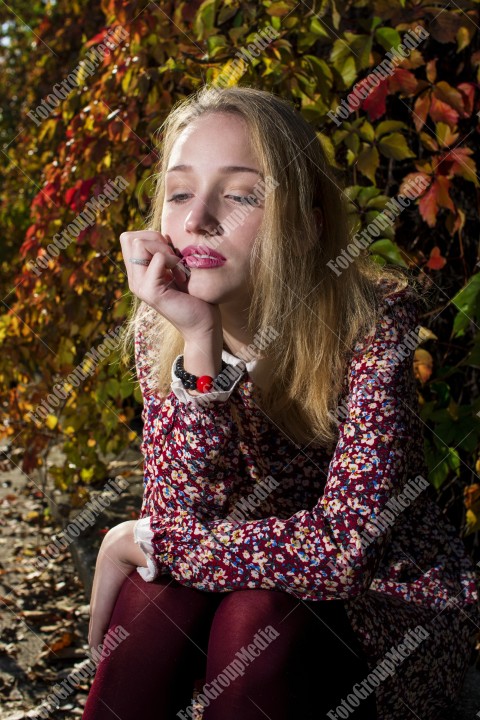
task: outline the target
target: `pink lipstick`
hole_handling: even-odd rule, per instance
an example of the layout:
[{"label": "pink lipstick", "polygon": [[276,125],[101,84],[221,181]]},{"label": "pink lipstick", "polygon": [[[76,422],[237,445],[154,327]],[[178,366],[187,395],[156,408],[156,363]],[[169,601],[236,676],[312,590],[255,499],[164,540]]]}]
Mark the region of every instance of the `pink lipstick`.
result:
[{"label": "pink lipstick", "polygon": [[189,245],[181,251],[183,257],[187,266],[191,268],[213,268],[222,266],[226,262],[226,258],[210,248],[202,246],[197,246]]}]

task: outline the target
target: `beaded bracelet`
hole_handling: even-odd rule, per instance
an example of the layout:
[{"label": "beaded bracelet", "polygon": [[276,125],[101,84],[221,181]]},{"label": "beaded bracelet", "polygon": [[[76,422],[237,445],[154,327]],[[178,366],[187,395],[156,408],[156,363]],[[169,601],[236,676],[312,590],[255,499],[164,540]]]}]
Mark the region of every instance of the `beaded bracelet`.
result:
[{"label": "beaded bracelet", "polygon": [[[187,372],[184,368],[184,362],[183,355],[180,355],[177,360],[174,370],[175,375],[181,380],[185,389],[196,390],[203,393],[208,392],[212,389],[212,385],[215,380],[210,376],[206,375],[197,377],[193,374]],[[221,372],[227,367],[227,363],[222,359]]]}]

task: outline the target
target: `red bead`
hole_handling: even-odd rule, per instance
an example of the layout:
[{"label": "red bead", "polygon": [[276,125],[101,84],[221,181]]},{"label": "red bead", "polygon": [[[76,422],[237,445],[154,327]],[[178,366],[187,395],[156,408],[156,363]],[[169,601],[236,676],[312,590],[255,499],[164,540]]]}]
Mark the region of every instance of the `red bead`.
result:
[{"label": "red bead", "polygon": [[212,382],[213,384],[213,378],[209,376],[206,375],[198,377],[196,385],[197,385],[197,390],[200,392],[208,392],[211,388]]}]

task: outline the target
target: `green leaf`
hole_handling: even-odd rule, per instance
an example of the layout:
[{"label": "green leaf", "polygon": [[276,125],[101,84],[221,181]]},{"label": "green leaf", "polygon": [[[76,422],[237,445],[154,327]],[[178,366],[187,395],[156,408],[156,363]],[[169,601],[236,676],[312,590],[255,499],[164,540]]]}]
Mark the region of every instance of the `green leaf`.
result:
[{"label": "green leaf", "polygon": [[385,134],[394,132],[394,131],[406,129],[407,125],[400,121],[390,120],[386,120],[388,121],[383,121],[378,124],[375,130],[375,135],[377,139],[381,138]]},{"label": "green leaf", "polygon": [[425,443],[425,457],[429,472],[428,477],[433,486],[438,490],[453,471],[457,477],[460,466],[460,458],[457,452],[454,448],[450,448],[436,441],[434,447],[429,442]]},{"label": "green leaf", "polygon": [[377,28],[375,32],[375,37],[378,42],[383,46],[385,50],[389,51],[393,47],[398,47],[401,43],[401,38],[399,33],[394,29],[390,27],[383,27],[381,28]]},{"label": "green leaf", "polygon": [[389,239],[385,238],[377,240],[370,245],[370,251],[384,258],[392,264],[408,267],[401,255],[397,245]]},{"label": "green leaf", "polygon": [[369,146],[364,144],[362,150],[358,155],[357,166],[360,171],[365,176],[373,183],[375,183],[375,174],[379,164],[379,154],[377,148],[374,146]]},{"label": "green leaf", "polygon": [[357,76],[357,71],[354,58],[348,44],[343,40],[337,38],[333,45],[330,57],[331,64],[339,73],[342,78],[345,88],[348,88],[352,86]]},{"label": "green leaf", "polygon": [[217,0],[205,0],[200,6],[196,12],[193,27],[197,40],[208,34],[214,34],[219,30],[215,28],[215,20]]},{"label": "green leaf", "polygon": [[359,186],[352,186],[358,189],[358,202],[362,207],[369,204],[371,200],[379,195],[380,191],[375,185],[365,186],[367,187]]},{"label": "green leaf", "polygon": [[384,136],[378,143],[378,148],[383,155],[394,160],[400,160],[415,157],[415,155],[408,146],[404,137],[398,133],[394,133]]},{"label": "green leaf", "polygon": [[391,198],[385,195],[379,194],[367,202],[366,205],[368,209],[372,209],[383,210],[391,199]]},{"label": "green leaf", "polygon": [[330,40],[330,34],[326,26],[315,16],[311,21],[309,28],[310,32],[320,37],[324,37]]},{"label": "green leaf", "polygon": [[106,384],[107,394],[114,398],[118,397],[119,391],[119,381],[113,378],[111,378],[107,380]]},{"label": "green leaf", "polygon": [[456,294],[451,302],[459,311],[454,320],[452,333],[452,337],[459,337],[463,336],[465,331],[480,315],[480,273],[475,273],[470,279],[466,287]]},{"label": "green leaf", "polygon": [[355,60],[357,70],[359,71],[370,67],[370,57],[373,41],[372,36],[363,34],[361,35],[356,35],[352,33],[346,32],[344,34],[352,50]]},{"label": "green leaf", "polygon": [[364,140],[368,142],[373,143],[375,139],[375,131],[372,125],[366,119],[363,124],[359,129],[359,134],[362,140]]},{"label": "green leaf", "polygon": [[347,135],[344,141],[345,145],[356,155],[358,154],[360,147],[360,140],[358,136],[355,132],[352,132]]},{"label": "green leaf", "polygon": [[119,386],[120,395],[122,399],[124,399],[132,394],[134,390],[134,382],[128,379],[123,379]]},{"label": "green leaf", "polygon": [[322,133],[316,132],[317,136],[327,157],[329,164],[331,165],[336,163],[335,156],[335,147],[330,137]]}]

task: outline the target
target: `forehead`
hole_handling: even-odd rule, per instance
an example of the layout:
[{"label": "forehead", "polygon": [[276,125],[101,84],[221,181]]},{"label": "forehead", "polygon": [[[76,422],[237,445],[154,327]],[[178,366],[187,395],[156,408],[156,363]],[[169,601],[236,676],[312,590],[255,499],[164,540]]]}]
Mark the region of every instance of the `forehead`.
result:
[{"label": "forehead", "polygon": [[169,168],[179,164],[187,164],[213,167],[218,161],[218,165],[244,165],[252,163],[252,167],[258,167],[250,143],[247,123],[242,117],[236,114],[221,112],[216,112],[203,115],[193,120],[178,136],[173,145],[168,164]]}]

